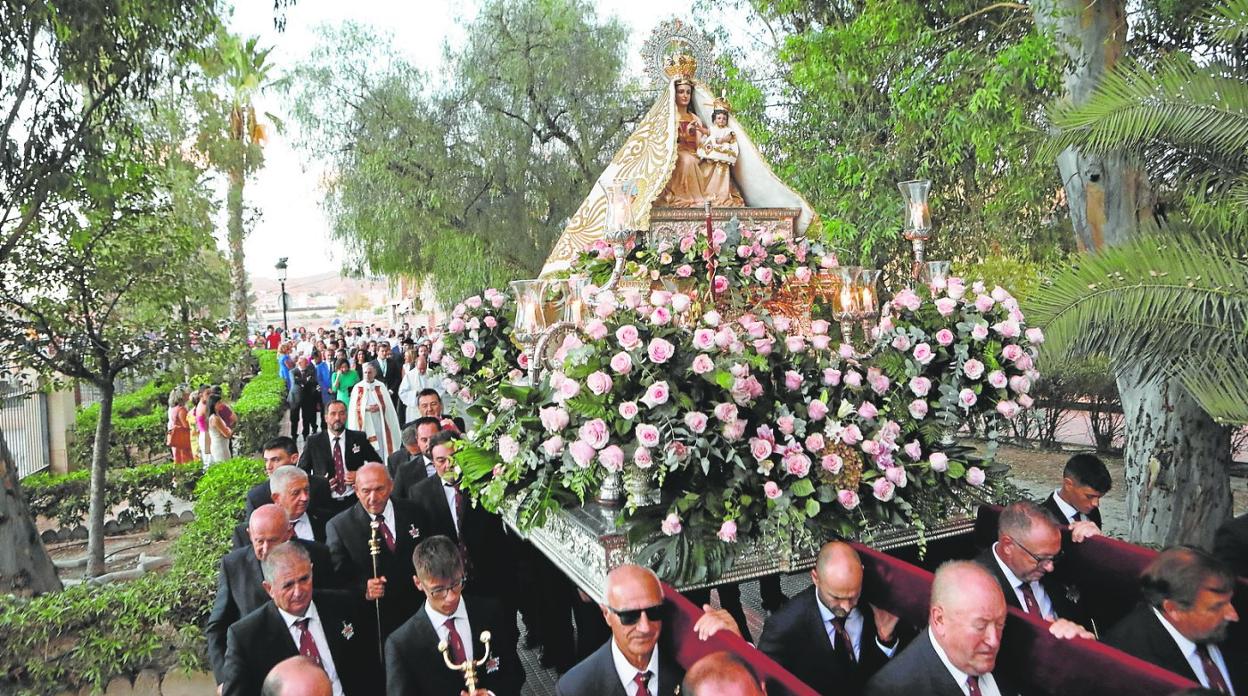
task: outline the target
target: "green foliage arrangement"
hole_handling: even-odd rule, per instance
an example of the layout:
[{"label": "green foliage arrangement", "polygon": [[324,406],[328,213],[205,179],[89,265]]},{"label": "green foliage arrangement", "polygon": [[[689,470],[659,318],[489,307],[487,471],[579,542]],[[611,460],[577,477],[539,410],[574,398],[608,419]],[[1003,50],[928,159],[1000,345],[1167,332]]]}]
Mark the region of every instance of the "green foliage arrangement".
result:
[{"label": "green foliage arrangement", "polygon": [[0,692],[22,696],[54,693],[59,689],[89,685],[100,688],[117,675],[132,674],[149,667],[202,668],[204,649],[202,624],[212,603],[217,562],[228,550],[231,531],[242,515],[240,502],[249,488],[264,479],[264,468],[259,460],[240,458],[212,466],[194,488],[196,520],[188,525],[173,546],[174,564],[167,573],[146,576],[131,583],[101,586],[81,585],[31,599],[0,595]]},{"label": "green foliage arrangement", "polygon": [[[174,384],[167,374],[133,392],[116,398],[113,407],[113,428],[110,439],[110,453],[120,453],[119,464],[134,466],[137,457],[164,450],[169,393]],[[75,467],[84,467],[90,464],[99,411],[99,403],[82,407],[76,415],[69,456]]]},{"label": "green foliage arrangement", "polygon": [[[105,488],[105,506],[109,509],[126,502],[129,506],[118,514],[117,520],[134,522],[161,511],[145,500],[152,492],[167,491],[180,498],[189,499],[203,472],[202,466],[198,461],[180,465],[169,463],[148,465],[119,469],[110,473]],[[32,514],[56,520],[62,528],[69,528],[81,523],[86,517],[89,505],[90,471],[85,469],[64,474],[38,473],[23,479],[22,488]]]},{"label": "green foliage arrangement", "polygon": [[244,386],[233,408],[238,417],[238,423],[235,429],[234,450],[241,453],[258,453],[264,441],[280,430],[280,422],[286,410],[286,383],[278,374],[277,357],[276,351],[257,349],[252,351],[259,364],[259,373]]}]

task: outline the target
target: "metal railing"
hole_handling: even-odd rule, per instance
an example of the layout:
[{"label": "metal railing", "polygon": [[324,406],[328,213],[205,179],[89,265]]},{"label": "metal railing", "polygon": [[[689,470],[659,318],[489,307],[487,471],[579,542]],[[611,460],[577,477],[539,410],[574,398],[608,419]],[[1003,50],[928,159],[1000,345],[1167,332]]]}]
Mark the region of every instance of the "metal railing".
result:
[{"label": "metal railing", "polygon": [[0,386],[0,430],[3,434],[17,468],[19,479],[49,468],[51,461],[47,395],[41,392],[5,386]]}]

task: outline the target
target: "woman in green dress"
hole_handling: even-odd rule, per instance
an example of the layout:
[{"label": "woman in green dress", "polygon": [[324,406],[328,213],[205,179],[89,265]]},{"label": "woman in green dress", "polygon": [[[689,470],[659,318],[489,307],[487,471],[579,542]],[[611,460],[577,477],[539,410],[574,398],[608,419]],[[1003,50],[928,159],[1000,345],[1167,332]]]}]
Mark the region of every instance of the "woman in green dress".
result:
[{"label": "woman in green dress", "polygon": [[335,393],[336,399],[349,404],[350,393],[355,384],[360,381],[360,377],[357,371],[350,369],[350,362],[344,359],[338,361],[336,371],[333,376],[331,386]]}]

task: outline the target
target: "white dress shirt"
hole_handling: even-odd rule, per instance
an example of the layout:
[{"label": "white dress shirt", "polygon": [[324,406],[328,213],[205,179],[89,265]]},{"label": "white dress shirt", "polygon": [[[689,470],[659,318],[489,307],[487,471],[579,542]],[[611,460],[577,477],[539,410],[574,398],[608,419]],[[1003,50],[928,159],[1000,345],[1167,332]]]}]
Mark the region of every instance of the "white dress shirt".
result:
[{"label": "white dress shirt", "polygon": [[[845,619],[845,628],[850,637],[855,661],[861,660],[861,643],[863,630],[865,626],[865,619],[859,608],[855,607]],[[821,617],[823,626],[832,645],[836,645],[835,631],[832,620],[836,615],[824,605],[816,591],[815,595],[817,607]],[[891,658],[896,650],[897,644],[890,648],[880,643],[877,636],[876,645],[885,655]]]},{"label": "white dress shirt", "polygon": [[332,655],[325,634],[325,629],[320,619],[314,603],[310,603],[308,609],[302,617],[296,616],[278,608],[279,613],[286,624],[297,649],[300,644],[301,630],[296,626],[296,622],[304,618],[310,619],[307,625],[308,630],[312,637],[321,660],[322,666],[332,684],[334,696],[343,696],[343,689],[337,674]]},{"label": "white dress shirt", "polygon": [[[1081,513],[1062,498],[1060,494],[1061,489],[1057,488],[1052,495],[1054,501],[1064,516],[1067,524],[1071,524],[1076,520],[1075,516]],[[1082,515],[1080,519],[1086,519]]]},{"label": "white dress shirt", "polygon": [[[963,694],[969,696],[970,689],[967,683],[969,675],[953,665],[929,627],[928,632],[930,641],[935,652],[957,684]],[[982,696],[1002,696],[991,672],[978,676],[978,685]]]},{"label": "white dress shirt", "polygon": [[[1175,642],[1192,669],[1201,685],[1210,688],[1203,664],[1197,652],[1197,644],[1181,634],[1155,607],[1151,609]],[[1210,643],[1206,647],[1214,663],[1222,674],[1223,679],[1234,696],[1235,692],[1222,653],[1216,644]]]},{"label": "white dress shirt", "polygon": [[306,512],[302,515],[292,522],[295,537],[309,541],[315,541],[313,530],[310,520]]},{"label": "white dress shirt", "polygon": [[[998,553],[998,544],[994,543],[992,550],[994,559],[1012,588],[1020,606],[1025,612],[1027,607],[1021,587],[1024,582],[1014,574],[1007,565],[1003,562]],[[1030,581],[1030,585],[1037,604],[1043,617],[1051,621],[1057,618],[1054,612],[1051,599],[1039,581]]]},{"label": "white dress shirt", "polygon": [[[395,520],[394,507],[392,501],[388,499],[382,514],[384,521],[392,536],[397,540],[397,533]],[[375,515],[369,514],[370,519],[375,519]]]},{"label": "white dress shirt", "polygon": [[629,696],[635,696],[638,688],[634,680],[639,672],[650,672],[650,677],[647,683],[647,691],[650,696],[658,696],[659,677],[658,672],[658,645],[652,650],[650,659],[645,669],[640,670],[629,663],[616,644],[613,638],[610,643],[614,666],[624,688],[625,693]]},{"label": "white dress shirt", "polygon": [[457,609],[450,615],[444,615],[433,608],[431,602],[425,601],[424,608],[426,613],[434,627],[440,641],[448,641],[449,632],[444,623],[450,618],[455,618],[455,629],[464,647],[466,660],[474,660],[474,643],[472,631],[466,610],[465,599],[461,596]]}]

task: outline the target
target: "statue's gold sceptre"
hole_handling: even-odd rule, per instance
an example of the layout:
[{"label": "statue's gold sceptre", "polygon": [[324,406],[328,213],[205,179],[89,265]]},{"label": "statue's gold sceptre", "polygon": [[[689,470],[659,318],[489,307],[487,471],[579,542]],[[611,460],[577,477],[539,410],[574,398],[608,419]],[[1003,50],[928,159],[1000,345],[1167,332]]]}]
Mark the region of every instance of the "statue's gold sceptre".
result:
[{"label": "statue's gold sceptre", "polygon": [[[378,560],[381,550],[381,541],[379,537],[380,522],[373,520],[370,524],[370,537],[368,543],[373,569],[373,579],[379,579]],[[374,599],[376,615],[376,624],[379,652],[379,661],[384,667],[384,643],[382,634],[381,619],[380,597]]]},{"label": "statue's gold sceptre", "polygon": [[489,659],[491,635],[488,630],[480,632],[480,640],[484,647],[483,656],[477,660],[467,659],[461,664],[453,663],[450,655],[448,642],[444,640],[439,642],[438,647],[448,668],[454,671],[463,672],[467,693],[471,695],[477,692],[477,668],[484,666]]}]

